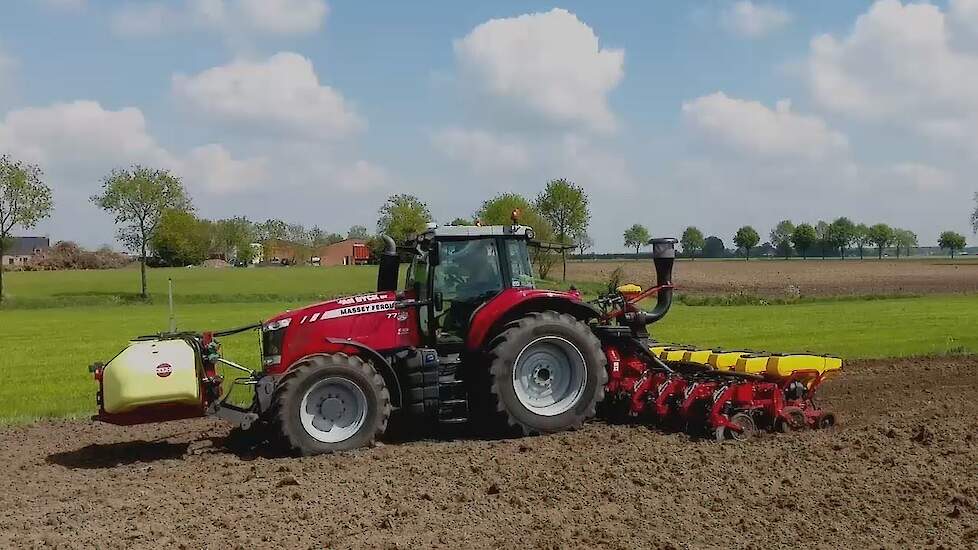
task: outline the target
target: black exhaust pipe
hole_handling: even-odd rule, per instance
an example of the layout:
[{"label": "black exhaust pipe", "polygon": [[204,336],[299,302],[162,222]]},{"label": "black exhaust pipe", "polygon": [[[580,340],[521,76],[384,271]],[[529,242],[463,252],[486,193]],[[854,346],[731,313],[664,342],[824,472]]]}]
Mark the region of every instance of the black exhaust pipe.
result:
[{"label": "black exhaust pipe", "polygon": [[384,241],[384,249],[379,258],[379,266],[377,280],[377,291],[397,291],[397,279],[399,271],[399,258],[394,240],[386,235],[382,234],[378,236]]},{"label": "black exhaust pipe", "polygon": [[[653,261],[657,278],[657,285],[672,285],[672,274],[675,258],[675,245],[677,241],[675,238],[654,238],[647,243],[653,245]],[[635,325],[644,326],[658,321],[664,317],[670,309],[673,297],[673,290],[671,286],[658,291],[656,305],[652,311],[637,311],[633,317]]]}]

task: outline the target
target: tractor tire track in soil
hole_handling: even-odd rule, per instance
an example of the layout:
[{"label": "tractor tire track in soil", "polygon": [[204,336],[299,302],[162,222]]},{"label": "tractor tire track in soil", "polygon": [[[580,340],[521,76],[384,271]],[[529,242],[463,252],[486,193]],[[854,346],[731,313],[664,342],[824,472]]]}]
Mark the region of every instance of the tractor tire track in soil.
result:
[{"label": "tractor tire track in soil", "polygon": [[976,548],[978,540],[978,359],[960,357],[851,362],[845,374],[826,386],[822,399],[839,413],[842,425],[830,430],[766,436],[741,444],[719,444],[634,426],[613,426],[594,421],[575,433],[501,441],[419,441],[385,445],[344,454],[306,458],[272,458],[232,452],[226,444],[227,427],[208,419],[126,429],[77,421],[53,421],[0,428],[0,459],[7,473],[0,480],[0,548],[319,548],[368,547],[391,548],[553,548],[596,547],[619,548]]}]

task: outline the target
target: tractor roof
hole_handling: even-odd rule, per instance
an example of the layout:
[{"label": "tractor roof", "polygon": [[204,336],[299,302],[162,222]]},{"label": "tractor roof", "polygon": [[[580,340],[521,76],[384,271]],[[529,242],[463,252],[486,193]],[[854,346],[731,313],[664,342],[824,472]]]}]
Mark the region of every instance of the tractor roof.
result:
[{"label": "tractor roof", "polygon": [[527,226],[517,225],[468,226],[447,226],[437,226],[427,229],[419,237],[426,238],[435,238],[446,237],[450,238],[481,237],[491,237],[495,236],[508,237],[520,237],[529,239],[533,239],[534,235],[533,229]]}]

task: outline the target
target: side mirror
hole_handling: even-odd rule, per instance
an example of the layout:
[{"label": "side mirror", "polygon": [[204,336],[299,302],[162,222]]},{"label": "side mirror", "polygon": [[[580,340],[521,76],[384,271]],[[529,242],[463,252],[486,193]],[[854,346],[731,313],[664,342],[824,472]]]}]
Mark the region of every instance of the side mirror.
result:
[{"label": "side mirror", "polygon": [[444,306],[444,302],[443,295],[441,291],[435,291],[433,294],[432,299],[435,310],[442,311]]}]

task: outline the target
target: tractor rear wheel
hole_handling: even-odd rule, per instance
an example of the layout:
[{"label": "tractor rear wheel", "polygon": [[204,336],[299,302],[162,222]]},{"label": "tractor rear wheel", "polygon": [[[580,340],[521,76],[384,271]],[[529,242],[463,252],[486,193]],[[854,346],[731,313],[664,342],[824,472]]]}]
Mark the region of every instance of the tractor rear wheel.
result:
[{"label": "tractor rear wheel", "polygon": [[269,415],[269,421],[287,449],[303,455],[311,455],[352,449],[368,445],[384,433],[391,411],[389,394],[382,376],[378,374],[372,365],[359,357],[340,353],[309,356],[299,361],[282,377],[273,394]]},{"label": "tractor rear wheel", "polygon": [[579,428],[584,421],[594,416],[596,405],[604,398],[604,387],[607,381],[606,360],[599,341],[587,325],[574,317],[553,311],[545,311],[531,314],[513,323],[490,343],[490,402],[498,419],[511,429],[526,435],[537,433],[550,433]]}]

